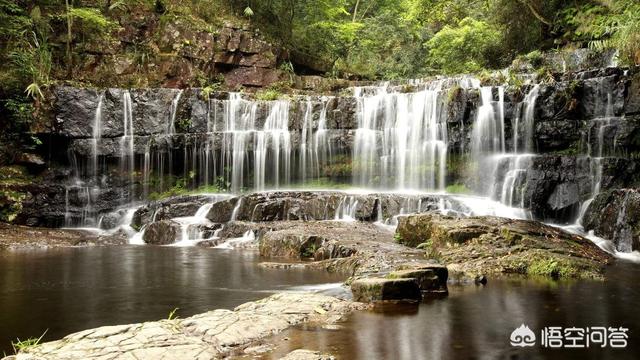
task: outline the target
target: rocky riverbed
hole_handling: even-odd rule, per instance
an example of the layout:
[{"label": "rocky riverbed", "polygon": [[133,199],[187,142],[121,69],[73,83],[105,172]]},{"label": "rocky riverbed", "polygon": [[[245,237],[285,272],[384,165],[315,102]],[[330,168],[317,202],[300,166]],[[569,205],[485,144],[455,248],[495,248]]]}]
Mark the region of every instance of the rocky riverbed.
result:
[{"label": "rocky riverbed", "polygon": [[[605,266],[613,261],[613,257],[585,238],[535,221],[517,220],[488,216],[467,216],[462,212],[446,210],[455,215],[442,215],[437,208],[438,199],[418,196],[410,199],[378,194],[353,196],[328,192],[269,192],[233,198],[223,197],[182,196],[139,208],[134,215],[131,226],[147,233],[142,237],[150,244],[170,244],[183,240],[178,235],[186,217],[191,219],[195,212],[207,211],[202,224],[194,223],[187,226],[215,229],[213,239],[200,241],[199,246],[216,246],[250,233],[249,246],[256,248],[263,260],[258,267],[275,271],[289,271],[295,267],[342,273],[357,303],[328,296],[309,293],[300,294],[284,293],[237,307],[234,311],[216,310],[188,318],[99,328],[70,335],[60,340],[25,349],[13,359],[125,358],[130,355],[139,358],[208,358],[268,351],[275,345],[259,341],[265,337],[304,322],[334,323],[353,310],[367,308],[362,303],[397,301],[418,303],[426,298],[446,296],[450,282],[484,284],[493,278],[515,276],[540,276],[550,278],[602,278]],[[79,230],[48,230],[2,225],[2,240],[8,247],[37,246],[48,243],[55,245],[126,244],[122,230],[112,230],[112,235],[95,235]],[[413,201],[420,204],[414,210],[421,213],[395,216],[391,214]],[[296,352],[290,358],[317,358],[324,355],[312,352]],[[398,222],[398,227],[380,224],[378,213]],[[346,202],[362,204],[359,208],[352,207],[345,213]],[[336,220],[336,215],[344,214],[347,220]]]}]

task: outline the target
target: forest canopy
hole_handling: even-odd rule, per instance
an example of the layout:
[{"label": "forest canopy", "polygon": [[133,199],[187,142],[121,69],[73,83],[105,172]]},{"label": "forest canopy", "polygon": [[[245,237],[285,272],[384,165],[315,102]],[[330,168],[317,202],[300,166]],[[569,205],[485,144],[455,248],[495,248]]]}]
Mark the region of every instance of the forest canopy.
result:
[{"label": "forest canopy", "polygon": [[517,56],[537,50],[545,51],[567,47],[575,48],[590,47],[600,50],[611,48],[619,50],[620,58],[626,63],[640,63],[640,4],[634,0],[345,0],[284,0],[278,1],[248,0],[231,0],[232,8],[239,13],[249,12],[253,22],[292,50],[315,56],[328,64],[328,68],[338,74],[352,74],[369,78],[399,78],[442,73],[446,74],[472,72],[505,67]]}]

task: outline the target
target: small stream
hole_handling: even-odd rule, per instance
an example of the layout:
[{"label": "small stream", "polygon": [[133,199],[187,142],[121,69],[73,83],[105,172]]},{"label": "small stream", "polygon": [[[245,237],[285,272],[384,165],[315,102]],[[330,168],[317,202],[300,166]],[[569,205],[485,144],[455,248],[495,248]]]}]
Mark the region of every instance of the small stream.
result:
[{"label": "small stream", "polygon": [[0,252],[0,353],[12,354],[11,340],[38,337],[47,330],[44,340],[59,339],[73,332],[95,327],[165,319],[174,308],[179,308],[176,315],[183,317],[219,308],[231,309],[240,304],[266,297],[275,292],[299,288],[304,285],[337,283],[343,281],[343,277],[318,271],[265,269],[258,267],[259,253],[249,250],[237,251],[192,247],[123,246],[119,247],[94,247]]}]

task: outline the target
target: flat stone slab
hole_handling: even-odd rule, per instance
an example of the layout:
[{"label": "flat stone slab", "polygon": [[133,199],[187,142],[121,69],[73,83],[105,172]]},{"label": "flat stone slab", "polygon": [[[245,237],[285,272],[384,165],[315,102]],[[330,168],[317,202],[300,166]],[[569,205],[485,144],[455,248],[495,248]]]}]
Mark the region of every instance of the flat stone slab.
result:
[{"label": "flat stone slab", "polygon": [[138,359],[177,360],[208,359],[225,357],[234,351],[238,351],[261,339],[301,323],[309,321],[324,323],[331,323],[339,320],[346,314],[357,309],[364,309],[365,305],[338,299],[333,297],[311,293],[280,293],[258,301],[246,303],[237,307],[233,311],[220,309],[183,319],[165,320],[127,325],[107,326],[83,331],[69,335],[60,340],[44,343],[3,359],[4,360],[31,360],[54,359],[58,360],[95,359]]},{"label": "flat stone slab", "polygon": [[415,279],[411,278],[394,279],[382,278],[365,278],[354,280],[351,284],[351,288],[353,295],[355,301],[364,302],[370,302],[392,300],[397,300],[420,301],[422,296],[419,286]]},{"label": "flat stone slab", "polygon": [[318,351],[314,351],[302,349],[298,349],[291,352],[279,360],[331,360],[335,358],[331,355],[323,354]]}]

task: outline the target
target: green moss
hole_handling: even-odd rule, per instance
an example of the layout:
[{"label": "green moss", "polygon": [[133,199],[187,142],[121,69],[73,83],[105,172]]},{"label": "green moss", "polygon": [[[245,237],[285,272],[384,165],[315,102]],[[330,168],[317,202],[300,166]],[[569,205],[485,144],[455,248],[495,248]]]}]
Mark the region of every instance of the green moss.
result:
[{"label": "green moss", "polygon": [[543,276],[554,278],[560,278],[575,277],[579,275],[578,269],[574,265],[569,262],[558,259],[548,258],[537,259],[530,263],[526,271],[528,275]]},{"label": "green moss", "polygon": [[292,188],[309,189],[347,189],[351,188],[351,184],[340,182],[334,181],[327,177],[318,178],[314,179],[301,183],[292,185]]},{"label": "green moss", "polygon": [[188,132],[192,125],[192,123],[191,119],[187,118],[179,118],[181,119],[177,120],[175,125],[176,127],[176,131],[180,133],[184,133]]},{"label": "green moss", "polygon": [[264,90],[261,90],[257,92],[256,91],[255,97],[257,100],[266,101],[271,101],[278,100],[283,94],[277,90],[273,89],[268,89]]},{"label": "green moss", "polygon": [[447,100],[449,103],[454,101],[460,96],[463,91],[462,87],[458,85],[456,85],[449,89],[447,96]]},{"label": "green moss", "polygon": [[471,193],[471,191],[466,185],[457,183],[458,184],[453,184],[446,187],[446,192],[452,194],[467,194]]},{"label": "green moss", "polygon": [[396,233],[394,235],[394,240],[398,243],[403,243],[403,239],[402,235],[398,232],[396,230]]},{"label": "green moss", "polygon": [[543,53],[539,50],[535,50],[523,56],[525,57],[523,58],[528,61],[534,68],[538,68],[542,66],[544,62],[544,58]]},{"label": "green moss", "polygon": [[22,203],[26,197],[26,194],[19,192],[7,190],[2,190],[0,193],[0,221],[8,222],[12,222],[22,210],[23,206]]}]

